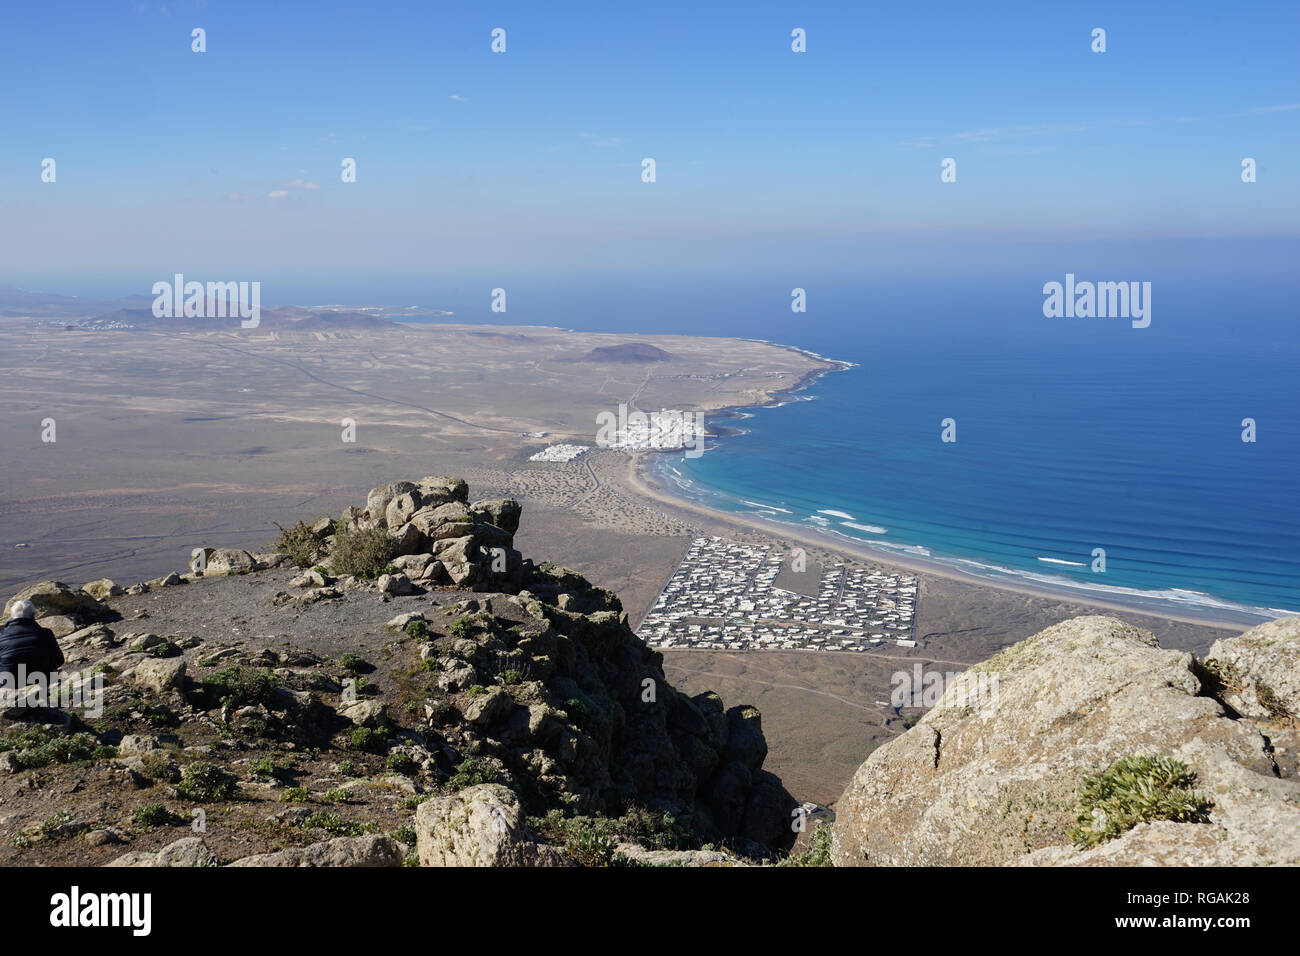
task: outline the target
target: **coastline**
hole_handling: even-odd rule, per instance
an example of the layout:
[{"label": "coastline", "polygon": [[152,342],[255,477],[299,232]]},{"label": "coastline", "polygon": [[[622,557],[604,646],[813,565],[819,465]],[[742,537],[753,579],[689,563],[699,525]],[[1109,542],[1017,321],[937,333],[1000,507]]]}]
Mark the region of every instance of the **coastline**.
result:
[{"label": "coastline", "polygon": [[[817,533],[798,525],[713,507],[680,494],[654,474],[653,463],[668,452],[640,451],[629,456],[625,478],[629,490],[663,507],[676,508],[713,522],[767,535],[787,538],[816,549],[843,554],[872,564],[1022,595],[1065,601],[1105,611],[1131,613],[1212,628],[1245,629],[1265,622],[1268,618],[1243,610],[1239,612],[1207,608],[1202,612],[1168,607],[1168,602],[1156,597],[1128,601],[1083,592],[1081,588],[1004,580],[959,569],[941,561],[896,556],[833,535]],[[800,400],[797,394],[826,374],[855,367],[855,363],[838,361],[791,346],[764,341],[768,345],[817,360],[823,367],[808,371],[792,386],[767,393],[763,402],[712,409],[710,415],[724,420],[744,418],[749,410],[774,407],[789,400]],[[717,450],[732,431],[724,425],[708,430]]]}]

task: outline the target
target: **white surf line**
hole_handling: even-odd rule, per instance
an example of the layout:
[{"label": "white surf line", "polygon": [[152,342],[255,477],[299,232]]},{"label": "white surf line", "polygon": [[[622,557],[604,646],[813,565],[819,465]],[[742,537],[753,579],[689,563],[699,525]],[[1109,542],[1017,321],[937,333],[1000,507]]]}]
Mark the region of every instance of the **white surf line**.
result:
[{"label": "white surf line", "polygon": [[875,534],[886,534],[888,529],[878,526],[860,524],[850,521],[843,521],[841,525],[865,532]]}]

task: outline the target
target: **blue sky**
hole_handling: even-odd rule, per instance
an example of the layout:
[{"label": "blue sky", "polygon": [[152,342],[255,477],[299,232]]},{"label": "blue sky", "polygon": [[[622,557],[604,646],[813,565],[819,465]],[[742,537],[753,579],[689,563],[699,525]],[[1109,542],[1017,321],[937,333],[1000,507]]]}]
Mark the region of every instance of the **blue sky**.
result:
[{"label": "blue sky", "polygon": [[[211,277],[490,275],[512,270],[556,275],[777,268],[953,273],[1003,268],[1038,250],[1108,242],[1118,261],[1175,255],[1165,240],[1224,240],[1224,255],[1264,272],[1293,270],[1300,220],[1300,5],[1293,3],[925,3],[289,3],[101,0],[55,3],[8,8],[0,41],[0,216],[0,280],[35,287],[85,280],[81,292],[180,272]],[[340,183],[342,158],[358,160],[358,183]],[[1259,182],[1240,183],[1240,162],[1255,157]],[[56,158],[58,183],[40,183],[40,162]],[[790,31],[806,29],[808,53],[790,52]],[[1092,28],[1107,30],[1107,53],[1090,52]],[[957,159],[957,183],[938,179],[944,157]],[[207,53],[190,52],[193,27],[207,30]],[[494,27],[507,30],[507,53],[489,51]],[[658,182],[641,183],[640,162],[656,159]]]}]

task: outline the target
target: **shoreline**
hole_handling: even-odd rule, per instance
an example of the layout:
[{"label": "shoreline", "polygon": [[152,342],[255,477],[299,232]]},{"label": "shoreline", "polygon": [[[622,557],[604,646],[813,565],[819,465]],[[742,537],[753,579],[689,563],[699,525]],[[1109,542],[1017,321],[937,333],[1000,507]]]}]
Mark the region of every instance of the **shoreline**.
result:
[{"label": "shoreline", "polygon": [[[884,554],[867,546],[810,531],[796,525],[712,507],[676,493],[653,474],[651,465],[662,452],[636,451],[628,459],[625,480],[631,491],[662,506],[680,509],[718,523],[765,535],[784,537],[816,549],[838,553],[885,567],[934,576],[952,581],[1022,595],[1064,601],[1101,610],[1135,614],[1211,628],[1243,629],[1267,622],[1268,618],[1245,611],[1216,613],[1210,609],[1202,613],[1166,608],[1159,599],[1126,601],[1080,593],[1077,589],[1032,583],[1002,581],[942,563]],[[855,368],[856,363],[831,359],[793,346],[764,341],[763,344],[816,360],[823,366],[806,372],[793,385],[765,394],[763,402],[710,409],[711,414],[724,420],[744,418],[749,410],[774,407],[790,400],[805,400],[796,395],[828,373]],[[709,433],[717,450],[732,430],[723,425]]]},{"label": "shoreline", "polygon": [[887,568],[946,579],[970,585],[1034,597],[1065,601],[1087,607],[1160,618],[1187,624],[1232,630],[1247,629],[1264,622],[1169,612],[1155,608],[1083,597],[1064,589],[996,581],[988,578],[935,563],[881,556],[875,551],[836,540],[790,525],[713,508],[678,496],[656,484],[645,473],[645,462],[640,455],[629,460],[625,481],[634,492],[662,506],[681,509],[714,522],[773,537],[787,538],[816,549],[845,555]]}]

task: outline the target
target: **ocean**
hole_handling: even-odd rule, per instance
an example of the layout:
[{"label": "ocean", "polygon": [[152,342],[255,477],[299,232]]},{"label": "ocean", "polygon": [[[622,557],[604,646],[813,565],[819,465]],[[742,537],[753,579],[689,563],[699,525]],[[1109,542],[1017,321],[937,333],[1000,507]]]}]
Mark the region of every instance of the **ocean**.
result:
[{"label": "ocean", "polygon": [[[1043,283],[1063,280],[1066,268],[1007,278],[936,282],[920,279],[754,276],[607,279],[598,284],[539,279],[512,283],[510,313],[492,316],[477,288],[437,297],[455,320],[538,324],[597,331],[739,336],[803,348],[854,365],[826,375],[782,404],[714,422],[728,432],[701,457],[663,456],[656,470],[681,493],[724,509],[783,521],[899,557],[921,558],[994,580],[1042,586],[1158,611],[1222,620],[1257,621],[1300,610],[1300,350],[1297,345],[1297,284],[1176,271],[1136,274],[1111,260],[1111,274],[1080,274],[1080,280],[1153,279],[1151,325],[1135,329],[1127,319],[1046,318]],[[808,312],[790,312],[793,286],[807,288]],[[954,442],[940,440],[945,418],[955,422]],[[1244,419],[1254,420],[1255,442],[1243,442]]]}]

